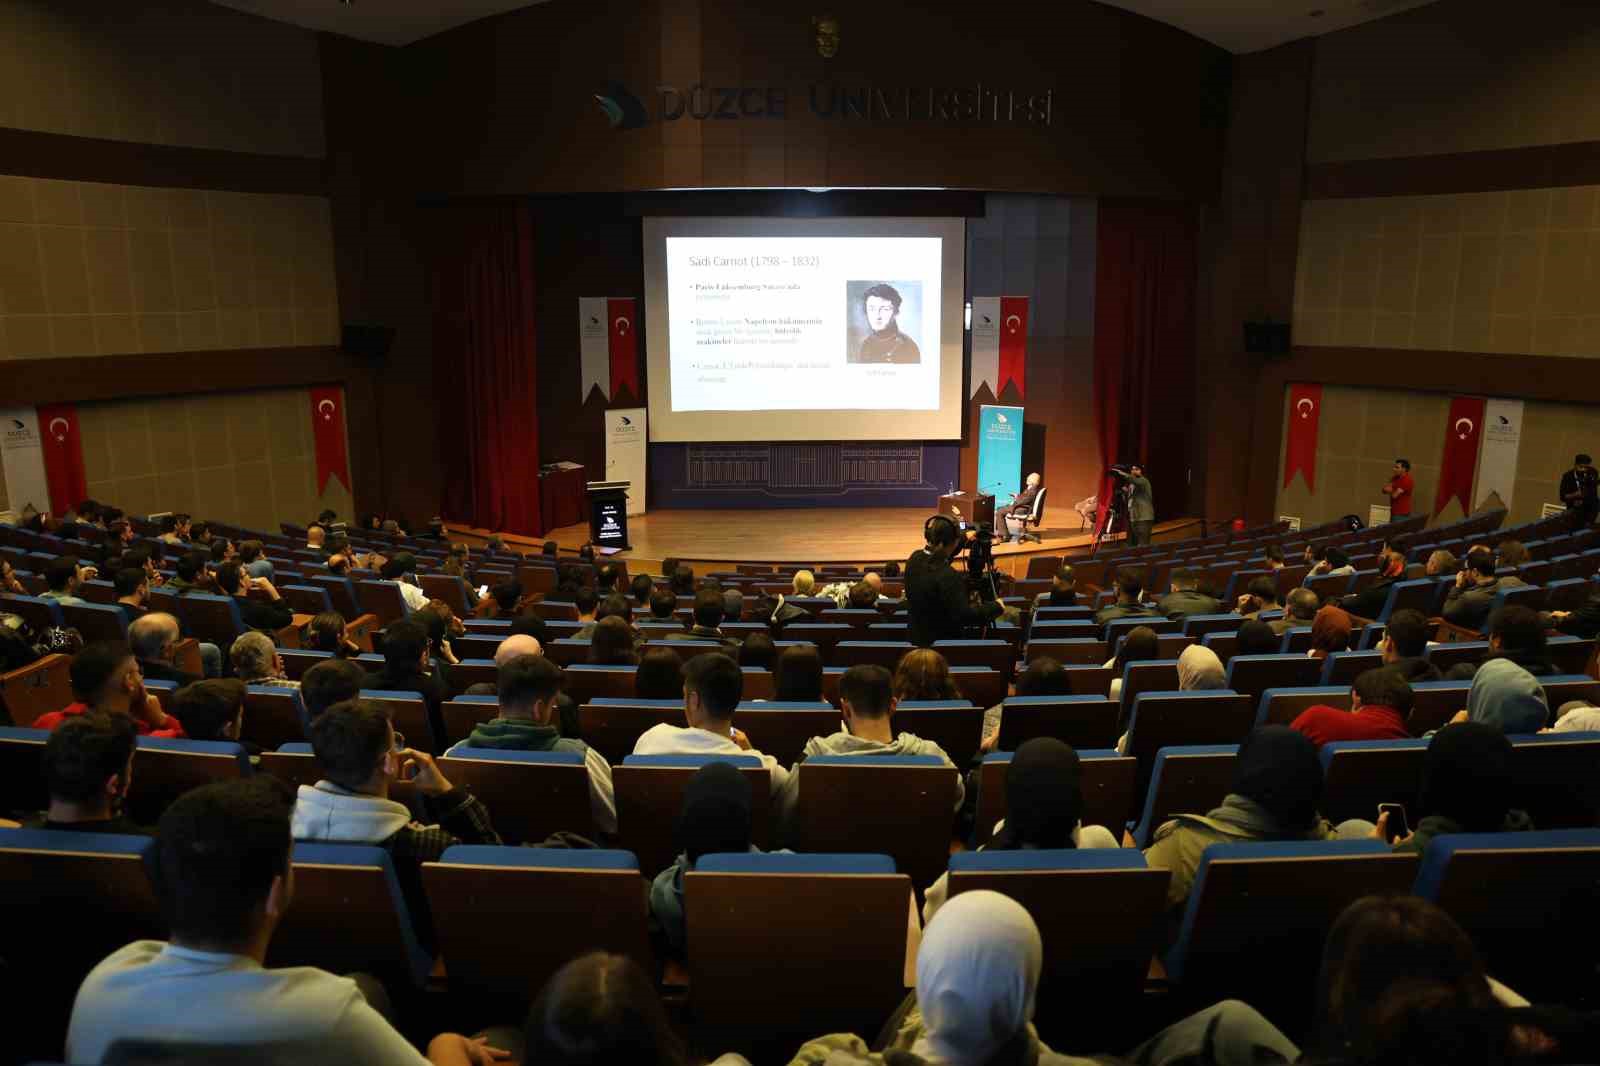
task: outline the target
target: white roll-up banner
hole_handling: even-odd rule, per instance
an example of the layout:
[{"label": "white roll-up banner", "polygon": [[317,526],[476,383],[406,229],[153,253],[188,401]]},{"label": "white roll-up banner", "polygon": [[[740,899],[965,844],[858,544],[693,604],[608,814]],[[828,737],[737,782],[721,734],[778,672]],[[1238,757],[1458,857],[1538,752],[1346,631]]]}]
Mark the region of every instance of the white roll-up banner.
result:
[{"label": "white roll-up banner", "polygon": [[0,458],[3,462],[6,496],[10,510],[20,517],[28,506],[39,512],[48,512],[51,508],[36,409],[32,407],[0,409],[0,423],[4,427],[0,445]]},{"label": "white roll-up banner", "polygon": [[647,433],[646,410],[642,408],[609,409],[605,413],[606,435],[606,481],[630,481],[626,514],[630,516],[644,514],[646,510],[646,449]]},{"label": "white roll-up banner", "polygon": [[981,385],[987,384],[993,396],[998,397],[999,388],[1000,297],[973,297],[972,304],[970,396],[975,396]]},{"label": "white roll-up banner", "polygon": [[610,375],[608,301],[606,297],[579,297],[581,392],[578,403],[586,403],[593,388],[598,387],[605,398],[610,399]]},{"label": "white roll-up banner", "polygon": [[1478,508],[1493,494],[1498,494],[1501,502],[1508,510],[1512,505],[1525,403],[1521,400],[1489,399],[1486,403],[1474,508]]}]

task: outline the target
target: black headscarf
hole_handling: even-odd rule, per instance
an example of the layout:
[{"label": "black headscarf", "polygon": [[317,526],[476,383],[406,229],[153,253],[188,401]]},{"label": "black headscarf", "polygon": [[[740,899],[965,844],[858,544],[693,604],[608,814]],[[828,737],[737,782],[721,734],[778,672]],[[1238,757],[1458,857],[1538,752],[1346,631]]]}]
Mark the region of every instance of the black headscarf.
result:
[{"label": "black headscarf", "polygon": [[1072,747],[1058,739],[1039,737],[1025,742],[1015,752],[1006,774],[1006,815],[1004,824],[988,846],[998,850],[1016,850],[1025,848],[1058,849],[1075,847],[1073,833],[1082,817],[1083,806],[1080,759]]},{"label": "black headscarf", "polygon": [[1466,832],[1494,832],[1502,829],[1511,804],[1512,776],[1511,770],[1512,744],[1495,726],[1472,721],[1445,726],[1432,738],[1425,755],[1419,798],[1420,816],[1440,815],[1459,823]]},{"label": "black headscarf", "polygon": [[1324,781],[1322,768],[1315,745],[1301,733],[1282,725],[1269,725],[1255,729],[1241,745],[1238,753],[1232,792],[1256,802],[1274,818],[1285,835],[1298,836],[1312,826],[1316,819]]},{"label": "black headscarf", "polygon": [[727,762],[713,762],[699,769],[688,781],[676,828],[678,845],[692,863],[703,855],[714,853],[744,853],[750,849],[752,829],[752,803],[751,786],[739,769]]}]

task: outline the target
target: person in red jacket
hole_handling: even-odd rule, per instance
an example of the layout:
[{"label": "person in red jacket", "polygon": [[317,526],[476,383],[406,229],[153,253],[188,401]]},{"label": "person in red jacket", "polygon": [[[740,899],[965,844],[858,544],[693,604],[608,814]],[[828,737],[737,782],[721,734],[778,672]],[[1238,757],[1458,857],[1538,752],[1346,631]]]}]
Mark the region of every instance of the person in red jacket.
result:
[{"label": "person in red jacket", "polygon": [[1326,705],[1311,706],[1294,719],[1290,727],[1303,734],[1318,747],[1334,741],[1408,739],[1412,736],[1405,723],[1413,705],[1413,691],[1399,670],[1387,666],[1366,671],[1356,678],[1351,691],[1351,707],[1349,711]]},{"label": "person in red jacket", "polygon": [[1393,475],[1390,480],[1380,491],[1391,499],[1391,519],[1397,520],[1411,515],[1414,480],[1411,474],[1411,465],[1407,459],[1397,458],[1393,465]]},{"label": "person in red jacket", "polygon": [[138,663],[129,646],[118,641],[87,644],[74,658],[68,671],[75,701],[64,709],[44,715],[34,721],[33,729],[53,730],[63,722],[94,711],[125,714],[131,721],[140,736],[183,738],[185,734],[181,722],[165,713],[156,697],[147,693]]}]

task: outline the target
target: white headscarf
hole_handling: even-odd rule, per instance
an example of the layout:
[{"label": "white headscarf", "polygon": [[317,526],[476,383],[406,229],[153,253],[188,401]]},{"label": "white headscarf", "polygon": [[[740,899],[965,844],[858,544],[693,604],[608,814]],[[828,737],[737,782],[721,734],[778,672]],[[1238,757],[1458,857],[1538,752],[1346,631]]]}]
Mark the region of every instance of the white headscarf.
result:
[{"label": "white headscarf", "polygon": [[916,1056],[948,1066],[982,1066],[1027,1025],[1033,1014],[1042,961],[1042,942],[1037,926],[1026,910],[1013,899],[990,890],[958,894],[940,908],[925,932],[917,957],[917,1000],[926,1028],[911,1050]]},{"label": "white headscarf", "polygon": [[1559,717],[1553,728],[1554,732],[1587,732],[1600,731],[1600,707],[1585,705],[1576,705]]},{"label": "white headscarf", "polygon": [[1178,661],[1179,689],[1183,691],[1220,689],[1226,686],[1226,673],[1220,658],[1209,648],[1194,643],[1183,650]]}]

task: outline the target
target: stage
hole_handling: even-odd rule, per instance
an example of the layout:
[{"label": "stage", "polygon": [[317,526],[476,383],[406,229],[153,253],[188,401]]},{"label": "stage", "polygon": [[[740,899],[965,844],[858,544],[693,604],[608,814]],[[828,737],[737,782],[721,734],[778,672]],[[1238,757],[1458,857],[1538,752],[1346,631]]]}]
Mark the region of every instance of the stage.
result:
[{"label": "stage", "polygon": [[[632,548],[622,557],[648,568],[672,557],[702,570],[736,562],[879,564],[892,559],[903,561],[922,543],[921,527],[933,510],[920,508],[825,508],[804,510],[661,510],[628,518]],[[996,561],[1001,571],[1021,575],[1026,569],[1029,556],[1060,555],[1071,549],[1087,549],[1093,537],[1080,527],[1077,514],[1041,530],[1042,542],[995,544]],[[578,524],[551,530],[545,539],[504,535],[506,542],[537,550],[543,539],[555,540],[565,553],[589,543],[588,525]],[[1202,522],[1196,517],[1157,522],[1153,537],[1158,541],[1200,536]],[[459,535],[470,543],[480,543],[492,531],[451,525],[452,537]]]}]

